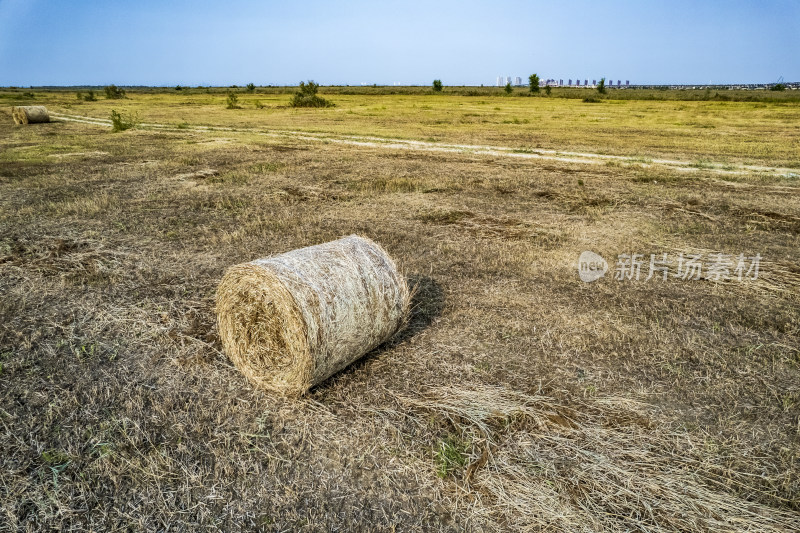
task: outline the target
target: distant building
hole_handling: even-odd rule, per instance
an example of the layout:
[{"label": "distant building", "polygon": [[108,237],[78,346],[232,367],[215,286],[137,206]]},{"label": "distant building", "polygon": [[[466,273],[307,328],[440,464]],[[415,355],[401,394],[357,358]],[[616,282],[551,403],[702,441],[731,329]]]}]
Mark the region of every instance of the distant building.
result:
[{"label": "distant building", "polygon": [[559,86],[563,86],[564,82],[563,84],[563,79],[559,79]]},{"label": "distant building", "polygon": [[617,80],[617,86],[620,87],[621,85],[621,80]]},{"label": "distant building", "polygon": [[497,78],[497,82],[496,83],[498,87],[502,87],[503,85],[503,78],[502,76],[498,76]]},{"label": "distant building", "polygon": [[627,79],[625,83],[626,87],[630,86],[630,81],[628,80]]},{"label": "distant building", "polygon": [[510,76],[507,76],[506,79],[506,84],[511,84],[511,80],[512,81]]},{"label": "distant building", "polygon": [[522,78],[518,76],[515,79],[515,85],[518,86],[522,86]]},{"label": "distant building", "polygon": [[568,86],[571,86],[572,84],[572,79],[569,79],[568,82]]},{"label": "distant building", "polygon": [[592,85],[595,86],[597,85],[596,79],[593,79],[592,81]]},{"label": "distant building", "polygon": [[584,82],[584,86],[588,86],[588,79],[585,79]]}]

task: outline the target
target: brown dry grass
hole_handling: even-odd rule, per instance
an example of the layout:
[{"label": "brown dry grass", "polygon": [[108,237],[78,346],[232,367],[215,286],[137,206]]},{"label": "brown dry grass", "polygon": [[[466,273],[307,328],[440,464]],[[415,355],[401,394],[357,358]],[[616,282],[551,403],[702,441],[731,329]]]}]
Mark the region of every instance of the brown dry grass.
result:
[{"label": "brown dry grass", "polygon": [[[792,531],[800,522],[800,353],[798,184],[790,179],[752,173],[722,177],[701,168],[691,174],[631,165],[588,165],[461,154],[423,153],[259,137],[236,133],[133,130],[117,134],[90,124],[58,123],[15,129],[3,110],[0,125],[0,530],[82,529],[365,530]],[[407,333],[320,385],[300,400],[278,398],[252,388],[220,351],[213,310],[214,291],[226,267],[263,255],[327,241],[355,231],[381,242],[419,287]],[[719,251],[765,257],[759,282],[660,281],[581,283],[574,266],[580,252],[589,248],[612,261],[621,252]]]}]

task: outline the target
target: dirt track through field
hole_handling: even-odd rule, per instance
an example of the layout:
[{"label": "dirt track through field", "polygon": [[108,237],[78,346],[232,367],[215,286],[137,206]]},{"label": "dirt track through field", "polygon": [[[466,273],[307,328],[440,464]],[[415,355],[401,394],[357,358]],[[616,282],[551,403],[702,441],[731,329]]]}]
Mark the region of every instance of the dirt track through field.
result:
[{"label": "dirt track through field", "polygon": [[[649,167],[654,165],[684,172],[703,170],[724,174],[748,174],[757,173],[780,174],[800,179],[796,169],[767,166],[705,162],[701,166],[695,162],[666,159],[656,159],[582,152],[560,151],[544,149],[526,150],[496,146],[445,143],[366,136],[323,134],[289,130],[266,130],[209,126],[183,126],[179,128],[173,125],[152,123],[144,123],[137,125],[143,128],[203,132],[222,132],[254,134],[273,137],[290,137],[301,140],[336,143],[363,147],[434,152],[461,153],[525,159],[539,159],[571,163],[602,164],[613,162]],[[50,113],[51,117],[60,120],[102,126],[111,126],[111,120],[77,115]]]}]

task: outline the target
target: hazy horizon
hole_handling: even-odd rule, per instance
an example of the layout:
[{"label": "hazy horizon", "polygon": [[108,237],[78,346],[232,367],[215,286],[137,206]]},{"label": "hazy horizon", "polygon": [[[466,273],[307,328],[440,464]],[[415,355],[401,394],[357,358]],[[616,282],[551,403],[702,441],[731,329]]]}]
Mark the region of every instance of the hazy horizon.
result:
[{"label": "hazy horizon", "polygon": [[446,2],[430,5],[420,2],[369,3],[360,0],[343,6],[313,0],[300,4],[235,0],[224,4],[182,0],[166,4],[145,0],[134,5],[95,4],[83,0],[55,3],[42,0],[0,0],[0,86],[101,86],[111,84],[134,86],[161,86],[293,85],[310,78],[324,85],[428,85],[435,77],[448,85],[494,85],[498,75],[525,78],[535,71],[542,79],[617,79],[635,84],[707,84],[772,83],[782,76],[788,81],[800,81],[800,58],[795,40],[800,31],[800,3],[788,1],[658,2],[646,5],[629,1],[544,3],[518,2],[490,6],[480,2]]}]

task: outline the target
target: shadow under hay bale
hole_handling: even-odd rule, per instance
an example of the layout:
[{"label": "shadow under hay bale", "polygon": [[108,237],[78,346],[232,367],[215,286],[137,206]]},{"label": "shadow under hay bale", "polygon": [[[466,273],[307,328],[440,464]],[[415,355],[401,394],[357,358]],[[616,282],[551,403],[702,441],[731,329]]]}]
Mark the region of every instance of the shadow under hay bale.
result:
[{"label": "shadow under hay bale", "polygon": [[411,275],[406,278],[408,285],[411,289],[410,313],[407,327],[392,339],[392,344],[396,344],[414,336],[427,328],[436,317],[440,316],[444,307],[444,293],[438,282],[430,277],[422,275]]},{"label": "shadow under hay bale", "polygon": [[401,330],[394,336],[359,359],[340,372],[334,380],[329,380],[313,388],[312,392],[318,392],[324,390],[328,385],[337,380],[362,369],[376,357],[395,346],[416,336],[428,328],[437,317],[441,315],[444,305],[444,293],[438,282],[432,278],[422,275],[411,275],[406,277],[407,284],[411,289],[408,321],[406,327]]},{"label": "shadow under hay bale", "polygon": [[217,312],[220,338],[225,352],[240,371],[256,386],[290,395],[302,394],[394,336],[408,321],[410,295],[406,281],[386,252],[377,244],[367,239],[353,235],[342,239],[231,267],[224,276],[217,291]]},{"label": "shadow under hay bale", "polygon": [[45,106],[16,106],[12,108],[12,117],[16,125],[22,124],[45,123],[50,122],[49,114]]}]

